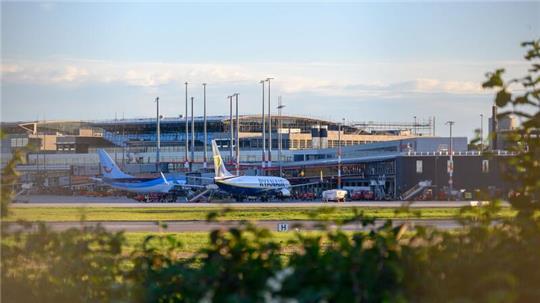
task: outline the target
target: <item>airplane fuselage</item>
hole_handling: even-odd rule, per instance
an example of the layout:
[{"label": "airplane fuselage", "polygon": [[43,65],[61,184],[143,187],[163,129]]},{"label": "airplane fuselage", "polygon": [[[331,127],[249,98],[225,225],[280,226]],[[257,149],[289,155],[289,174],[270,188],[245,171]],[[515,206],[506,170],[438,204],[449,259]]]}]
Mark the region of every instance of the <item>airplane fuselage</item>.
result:
[{"label": "airplane fuselage", "polygon": [[168,184],[161,178],[147,179],[149,178],[132,178],[112,179],[104,178],[103,181],[110,186],[117,189],[137,193],[169,193],[175,186],[182,185],[182,182],[175,180],[167,180]]},{"label": "airplane fuselage", "polygon": [[289,181],[283,178],[277,177],[255,176],[232,176],[234,177],[222,178],[215,178],[215,184],[221,189],[234,195],[241,196],[258,196],[275,194],[279,192],[284,193],[286,188],[290,187]]}]

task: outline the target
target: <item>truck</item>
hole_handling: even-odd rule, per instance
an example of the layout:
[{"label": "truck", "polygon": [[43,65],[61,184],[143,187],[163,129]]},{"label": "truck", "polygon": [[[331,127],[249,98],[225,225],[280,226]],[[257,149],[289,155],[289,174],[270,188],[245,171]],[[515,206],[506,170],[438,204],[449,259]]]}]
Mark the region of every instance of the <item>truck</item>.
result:
[{"label": "truck", "polygon": [[346,198],[348,192],[345,190],[337,189],[333,189],[331,190],[327,190],[322,192],[322,200],[325,202],[333,201],[338,202],[345,202]]}]

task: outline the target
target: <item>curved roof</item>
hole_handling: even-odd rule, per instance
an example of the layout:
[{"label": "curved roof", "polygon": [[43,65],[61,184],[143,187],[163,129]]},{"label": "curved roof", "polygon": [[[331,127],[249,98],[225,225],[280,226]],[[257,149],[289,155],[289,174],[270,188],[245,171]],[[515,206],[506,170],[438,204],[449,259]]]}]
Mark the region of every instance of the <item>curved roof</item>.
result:
[{"label": "curved roof", "polygon": [[[32,132],[36,129],[39,131],[45,129],[51,131],[56,131],[69,133],[74,132],[82,127],[88,127],[105,128],[113,126],[126,126],[149,125],[151,128],[155,123],[155,117],[146,117],[142,118],[117,119],[95,120],[61,120],[39,121],[32,121],[6,122],[2,123],[2,129],[9,129],[9,133],[16,131],[21,132]],[[311,117],[288,115],[279,116],[274,113],[271,120],[295,120],[305,128],[318,124],[336,127],[340,123],[332,121]],[[160,123],[165,124],[186,123],[186,118],[181,116],[176,117],[163,117]],[[213,115],[206,118],[209,123],[216,122],[229,123],[229,115]],[[252,120],[256,123],[261,123],[261,115],[254,114],[248,115],[240,115],[239,118],[241,121]],[[201,123],[205,120],[203,116],[196,116],[192,119],[197,123]],[[191,117],[187,117],[187,121],[191,121]],[[236,118],[233,115],[233,120]]]}]

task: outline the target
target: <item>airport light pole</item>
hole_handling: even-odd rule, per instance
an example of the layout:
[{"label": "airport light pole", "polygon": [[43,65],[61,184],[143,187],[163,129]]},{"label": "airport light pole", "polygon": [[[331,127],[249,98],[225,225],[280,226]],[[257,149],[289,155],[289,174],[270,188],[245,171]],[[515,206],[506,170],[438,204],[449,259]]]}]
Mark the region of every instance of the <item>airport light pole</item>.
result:
[{"label": "airport light pole", "polygon": [[282,109],[286,106],[282,105],[282,99],[280,95],[278,98],[278,108],[277,106],[279,118],[278,140],[278,157],[279,163],[280,177],[284,176],[283,175],[282,164]]},{"label": "airport light pole", "polygon": [[184,164],[186,168],[189,166],[189,155],[188,157],[189,146],[188,131],[189,133],[188,124],[188,83],[186,80],[185,85],[185,151]]},{"label": "airport light pole", "polygon": [[207,167],[207,122],[206,103],[206,83],[203,83],[203,104],[204,126],[204,141],[203,164],[203,168],[206,169]]},{"label": "airport light pole", "polygon": [[158,171],[161,171],[160,162],[160,122],[159,103],[159,97],[156,97],[155,101],[156,103],[156,167]]},{"label": "airport light pole", "polygon": [[236,127],[235,136],[236,152],[235,156],[236,166],[236,175],[240,175],[240,153],[239,130],[240,122],[239,124],[238,99],[239,93],[236,93],[232,95],[235,96],[235,100],[236,110],[235,119]]},{"label": "airport light pole", "polygon": [[229,151],[230,149],[229,158],[229,162],[232,162],[233,160],[233,136],[234,138],[233,131],[233,109],[232,100],[233,96],[228,96],[230,104],[230,132],[229,130],[230,134]]},{"label": "airport light pole", "polygon": [[433,116],[433,135],[435,138],[436,134],[436,118],[437,117]]},{"label": "airport light pole", "polygon": [[484,149],[484,145],[483,140],[484,137],[483,132],[483,114],[480,114],[481,125],[480,126],[480,153],[482,154]]},{"label": "airport light pole", "polygon": [[195,153],[195,140],[194,121],[194,97],[191,97],[191,157],[190,172],[192,169],[192,164],[195,160],[194,151]]},{"label": "airport light pole", "polygon": [[271,107],[271,82],[274,78],[269,77],[265,80],[268,82],[268,134],[269,138],[268,153],[268,167],[272,167],[272,128]]},{"label": "airport light pole", "polygon": [[[265,85],[264,87],[265,80],[261,80],[260,82],[262,85],[262,161],[261,170],[264,170],[266,162],[266,135],[265,114]],[[264,176],[264,171],[263,174]]]},{"label": "airport light pole", "polygon": [[417,122],[417,118],[418,117],[414,116],[414,120],[413,129],[414,130],[413,133],[415,135],[417,134],[417,130],[416,128]]},{"label": "airport light pole", "polygon": [[449,138],[450,143],[449,146],[449,157],[450,157],[447,169],[449,174],[449,182],[448,180],[449,188],[449,199],[451,195],[453,190],[453,172],[454,168],[453,159],[453,143],[452,132],[452,128],[455,123],[454,121],[447,121],[446,124],[449,125],[449,133],[450,131]]},{"label": "airport light pole", "polygon": [[339,123],[338,128],[338,189],[341,189],[341,165],[342,151],[341,144],[342,146],[341,140],[341,136],[342,126],[344,122],[344,118],[343,118],[341,123]]}]

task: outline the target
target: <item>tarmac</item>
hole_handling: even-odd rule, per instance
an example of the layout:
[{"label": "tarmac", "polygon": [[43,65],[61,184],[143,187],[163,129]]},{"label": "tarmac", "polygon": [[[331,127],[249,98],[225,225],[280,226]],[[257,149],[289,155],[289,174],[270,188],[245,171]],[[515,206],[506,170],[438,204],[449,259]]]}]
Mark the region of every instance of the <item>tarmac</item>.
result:
[{"label": "tarmac", "polygon": [[[177,207],[181,208],[198,207],[214,207],[218,206],[231,207],[277,208],[282,207],[320,207],[324,206],[341,207],[397,208],[406,205],[412,208],[457,208],[477,203],[479,201],[420,201],[409,203],[405,201],[354,201],[338,203],[334,202],[308,201],[250,202],[190,203],[186,202],[164,203],[150,203],[136,202],[126,197],[99,197],[44,195],[19,196],[19,201],[12,203],[11,207],[19,208],[32,207],[128,207],[139,208],[153,207],[157,208],[164,207]],[[83,222],[46,222],[51,229],[59,231],[86,226],[100,225],[111,231],[142,232],[180,232],[209,231],[222,228],[228,228],[242,225],[242,221],[223,221],[219,222],[191,221],[87,221]],[[289,220],[264,220],[251,222],[257,226],[272,230],[277,230],[286,226],[286,231],[301,230],[320,230],[322,222],[306,220],[293,221]],[[412,226],[431,226],[443,230],[456,229],[461,227],[460,223],[453,219],[400,219],[391,221],[396,225],[406,223]],[[358,223],[350,223],[339,227],[344,230],[351,231],[370,230],[383,224],[387,220],[376,220],[374,226],[363,226]],[[20,229],[18,224],[3,222],[3,228],[14,229]],[[337,224],[329,223],[331,228],[338,228]],[[32,228],[37,228],[37,224],[33,223]],[[163,228],[164,224],[168,228]]]},{"label": "tarmac", "polygon": [[284,201],[262,202],[209,202],[194,203],[184,202],[162,203],[151,203],[137,202],[126,197],[98,197],[76,196],[42,195],[20,196],[11,207],[214,207],[218,206],[231,207],[256,207],[260,208],[293,207],[319,207],[323,206],[342,207],[368,207],[395,208],[407,205],[412,208],[457,208],[471,205],[471,201],[417,201],[413,202],[401,201],[349,201],[340,203],[332,202],[323,202],[319,200],[313,201]]}]

